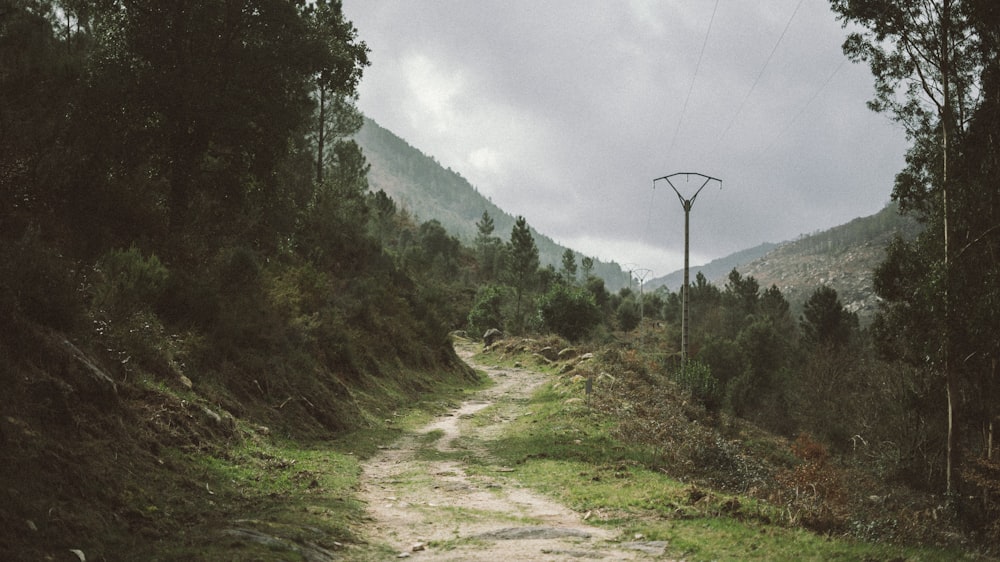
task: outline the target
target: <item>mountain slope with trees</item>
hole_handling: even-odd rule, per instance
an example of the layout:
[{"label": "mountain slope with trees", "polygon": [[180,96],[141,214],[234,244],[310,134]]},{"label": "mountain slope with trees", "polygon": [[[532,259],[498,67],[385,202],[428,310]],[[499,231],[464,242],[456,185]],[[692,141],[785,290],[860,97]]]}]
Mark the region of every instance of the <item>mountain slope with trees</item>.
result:
[{"label": "mountain slope with trees", "polygon": [[826,286],[835,289],[849,311],[857,313],[864,324],[870,323],[877,312],[879,300],[875,293],[874,269],[885,259],[887,246],[896,236],[911,241],[922,228],[913,218],[900,215],[898,205],[891,204],[875,215],[855,219],[843,225],[801,237],[796,240],[781,244],[760,258],[735,266],[742,274],[756,278],[764,286],[776,285],[789,301],[795,311],[799,311],[806,300],[817,287]]},{"label": "mountain slope with trees", "polygon": [[[734,267],[738,268],[769,253],[780,244],[766,242],[757,246],[743,250],[734,253],[711,261],[705,264],[693,267],[692,270],[703,273],[708,279],[715,280],[724,278]],[[662,286],[671,291],[678,291],[683,283],[683,268],[669,274],[649,280],[645,283],[645,287],[652,291]]]},{"label": "mountain slope with trees", "polygon": [[[374,217],[385,217],[368,188],[362,150],[349,137],[361,122],[353,102],[369,52],[336,0],[156,3],[19,0],[0,6],[0,234],[0,413],[0,558],[48,560],[78,548],[90,558],[149,558],[148,546],[190,532],[209,542],[210,527],[270,505],[265,495],[249,506],[231,479],[212,476],[253,459],[238,452],[251,443],[264,448],[271,438],[308,440],[381,425],[394,411],[443,386],[474,383],[478,378],[457,358],[447,337],[450,321],[419,268],[423,253],[404,263],[380,243]],[[426,248],[449,239],[425,227]],[[412,232],[417,226],[397,223],[393,227]]]},{"label": "mountain slope with trees", "polygon": [[[527,351],[531,361],[560,371],[560,390],[590,380],[605,396],[585,406],[559,398],[551,411],[580,419],[552,424],[542,452],[577,457],[585,440],[608,456],[598,471],[627,476],[633,466],[719,490],[736,490],[792,526],[864,540],[934,542],[991,554],[1000,546],[1000,471],[995,450],[1000,282],[1000,142],[1000,13],[991,0],[832,0],[835,13],[858,27],[844,47],[848,57],[870,63],[878,86],[872,108],[891,112],[906,128],[913,144],[892,196],[909,221],[901,222],[892,209],[779,247],[750,274],[733,267],[719,286],[695,270],[687,317],[678,292],[609,288],[592,259],[566,249],[549,257],[524,217],[502,220],[474,201],[459,215],[474,225],[464,243],[437,218],[422,219],[376,184],[378,150],[369,162],[355,135],[363,122],[353,99],[369,53],[336,1],[148,4],[123,1],[19,0],[0,9],[0,312],[0,558],[45,560],[86,551],[87,558],[268,559],[277,550],[312,559],[364,541],[364,510],[353,495],[359,458],[386,443],[416,406],[440,408],[446,392],[483,382],[454,353],[451,337],[462,330],[508,357]],[[870,326],[862,324],[846,288],[835,275],[850,266],[851,284],[872,278],[879,304]],[[712,517],[742,517],[741,503],[710,501]],[[439,169],[418,185],[462,183]],[[566,429],[595,419],[601,408],[599,434]],[[642,452],[623,464],[618,443],[636,445]],[[411,149],[401,161],[424,170],[426,159]],[[805,285],[801,310],[785,296]],[[667,504],[659,517],[683,516],[686,510]],[[717,494],[691,489],[692,505]],[[496,329],[516,337],[495,348]],[[691,347],[680,357],[682,325]]]},{"label": "mountain slope with trees", "polygon": [[[366,116],[363,125],[354,138],[362,148],[370,165],[369,180],[372,191],[381,190],[398,202],[401,207],[420,221],[436,219],[453,235],[466,244],[471,244],[477,234],[476,223],[486,211],[494,221],[497,231],[508,232],[514,226],[515,218],[483,196],[459,173],[443,166]],[[628,285],[628,276],[617,263],[607,263],[593,259],[593,275],[603,279],[611,291]],[[550,238],[531,228],[543,264],[558,267],[567,248],[556,243]],[[583,259],[583,255],[575,251],[577,260]]]}]

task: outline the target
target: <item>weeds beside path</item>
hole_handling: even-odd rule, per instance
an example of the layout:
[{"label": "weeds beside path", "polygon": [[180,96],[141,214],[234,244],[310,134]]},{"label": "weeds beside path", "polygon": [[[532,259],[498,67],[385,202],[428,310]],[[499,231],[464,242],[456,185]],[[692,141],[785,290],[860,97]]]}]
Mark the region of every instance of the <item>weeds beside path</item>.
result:
[{"label": "weeds beside path", "polygon": [[[548,375],[524,368],[496,368],[472,364],[487,373],[495,384],[426,426],[406,436],[362,463],[360,499],[367,503],[370,520],[367,532],[371,547],[365,555],[372,560],[396,557],[424,560],[558,560],[599,559],[632,560],[662,554],[665,546],[655,543],[618,543],[615,531],[586,524],[584,516],[505,477],[514,468],[489,465],[488,444],[510,421],[530,414],[528,400],[533,391],[548,380]],[[472,347],[460,346],[459,351],[465,361],[471,361]],[[469,462],[475,459],[477,467],[472,471]]]}]

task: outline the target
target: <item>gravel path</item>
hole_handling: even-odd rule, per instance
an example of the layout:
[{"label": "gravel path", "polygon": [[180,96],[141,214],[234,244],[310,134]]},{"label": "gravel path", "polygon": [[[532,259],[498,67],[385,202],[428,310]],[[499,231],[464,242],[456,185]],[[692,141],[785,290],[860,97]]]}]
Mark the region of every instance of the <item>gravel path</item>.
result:
[{"label": "gravel path", "polygon": [[[460,455],[439,454],[461,452],[478,457],[508,421],[525,414],[527,398],[548,376],[528,369],[495,369],[473,364],[486,372],[497,384],[414,433],[408,435],[364,463],[360,497],[367,503],[370,520],[368,540],[373,544],[389,544],[397,557],[431,561],[490,560],[547,561],[593,559],[620,560],[650,559],[663,554],[663,545],[652,543],[618,543],[615,532],[583,522],[582,515],[504,477],[512,469],[498,465],[492,469],[495,475],[470,475]],[[490,411],[488,419],[469,420],[484,408],[495,404],[499,407]],[[468,361],[471,353],[466,350],[460,354]]]}]

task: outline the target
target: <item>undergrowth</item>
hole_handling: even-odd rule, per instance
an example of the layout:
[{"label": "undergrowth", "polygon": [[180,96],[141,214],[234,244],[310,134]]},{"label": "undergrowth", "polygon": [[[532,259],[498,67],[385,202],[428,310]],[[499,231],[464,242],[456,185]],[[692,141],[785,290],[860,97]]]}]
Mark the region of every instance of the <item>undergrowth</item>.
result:
[{"label": "undergrowth", "polygon": [[[805,434],[792,442],[706,410],[667,377],[651,368],[637,354],[613,350],[597,353],[594,360],[571,362],[573,369],[552,368],[552,381],[536,392],[523,414],[507,425],[504,434],[488,445],[491,457],[481,460],[484,471],[497,464],[515,468],[510,476],[567,504],[589,522],[621,529],[622,536],[668,541],[670,555],[690,560],[949,560],[977,558],[954,548],[910,541],[896,542],[884,536],[860,536],[849,523],[867,514],[853,511],[852,497],[862,491],[850,488],[864,483],[850,480],[851,474],[837,465],[823,446]],[[529,361],[541,343],[521,342],[497,346],[476,358],[486,364],[500,359],[507,364]],[[587,379],[591,380],[592,395],[586,395]]]}]

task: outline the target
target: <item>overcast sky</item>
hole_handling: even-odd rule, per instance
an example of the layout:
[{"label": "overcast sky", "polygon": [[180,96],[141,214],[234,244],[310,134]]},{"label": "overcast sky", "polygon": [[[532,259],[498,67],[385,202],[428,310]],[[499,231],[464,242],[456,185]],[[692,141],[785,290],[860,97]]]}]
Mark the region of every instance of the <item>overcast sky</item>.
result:
[{"label": "overcast sky", "polygon": [[[669,184],[653,179],[677,172],[696,172],[723,180],[707,184],[691,211],[691,258],[693,266],[763,242],[780,242],[877,212],[889,201],[893,179],[903,164],[906,142],[902,129],[864,105],[874,91],[868,68],[847,62],[840,49],[846,34],[824,0],[425,0],[344,0],[344,11],[372,52],[361,86],[359,107],[365,114],[463,176],[494,203],[564,245],[600,259],[651,269],[655,278],[683,267],[684,212]],[[687,199],[703,182],[697,178],[676,177],[673,182]]]}]

